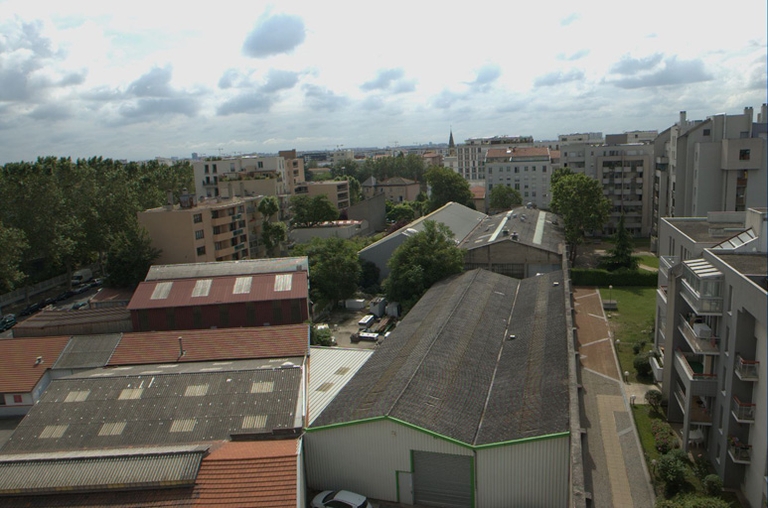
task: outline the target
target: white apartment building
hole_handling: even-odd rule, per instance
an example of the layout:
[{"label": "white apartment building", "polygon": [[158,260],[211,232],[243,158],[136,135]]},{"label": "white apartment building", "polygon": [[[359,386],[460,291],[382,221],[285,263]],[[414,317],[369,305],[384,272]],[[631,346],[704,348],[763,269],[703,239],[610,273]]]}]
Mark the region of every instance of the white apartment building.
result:
[{"label": "white apartment building", "polygon": [[[768,105],[762,104],[757,123],[753,123],[753,111],[751,107],[744,108],[743,113],[734,115],[720,114],[709,117],[705,120],[689,121],[685,111],[681,111],[678,122],[661,133],[655,142],[656,152],[654,215],[657,221],[663,217],[702,216],[711,211],[743,211],[750,207],[766,207],[766,187],[768,183],[766,164],[768,157],[766,152]],[[658,237],[656,227],[652,233],[652,247],[656,246]]]},{"label": "white apartment building", "polygon": [[462,175],[466,180],[473,181],[485,180],[485,155],[488,150],[492,148],[511,148],[517,146],[531,146],[534,142],[532,136],[496,136],[485,138],[471,138],[464,141],[466,143],[457,145],[457,159],[458,173]]},{"label": "white apartment building", "polygon": [[660,358],[652,360],[655,377],[661,381],[664,398],[668,401],[668,420],[682,424],[682,438],[685,451],[694,446],[708,457],[727,488],[739,488],[752,506],[763,506],[768,496],[766,477],[768,438],[768,372],[766,368],[768,316],[767,208],[752,208],[745,212],[710,213],[706,218],[661,218],[659,232],[660,267],[658,280],[655,343]]},{"label": "white apartment building", "polygon": [[513,147],[511,148],[492,148],[487,151],[484,163],[486,174],[486,196],[489,196],[494,186],[503,185],[514,188],[520,193],[524,204],[531,203],[540,208],[549,208],[551,197],[550,184],[552,172],[555,170],[550,149],[546,147]]},{"label": "white apartment building", "polygon": [[246,156],[214,160],[193,161],[195,188],[195,194],[198,198],[215,197],[219,195],[218,181],[224,177],[231,179],[238,175],[247,175],[251,177],[276,178],[277,182],[277,189],[278,195],[288,194],[288,190],[285,159],[280,156],[270,156],[266,157],[254,156]]}]

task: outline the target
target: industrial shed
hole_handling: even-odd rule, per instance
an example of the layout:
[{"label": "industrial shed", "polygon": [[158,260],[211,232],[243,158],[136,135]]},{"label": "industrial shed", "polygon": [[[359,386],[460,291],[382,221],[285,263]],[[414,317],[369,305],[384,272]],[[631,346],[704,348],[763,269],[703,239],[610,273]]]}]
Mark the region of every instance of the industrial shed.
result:
[{"label": "industrial shed", "polygon": [[566,506],[569,500],[570,424],[568,351],[562,271],[520,280],[482,270],[474,270],[446,280],[432,287],[390,336],[307,429],[305,444],[308,487],[319,489],[346,488],[377,499],[408,504],[455,507]]},{"label": "industrial shed", "polygon": [[465,269],[483,268],[487,270],[517,278],[533,277],[537,274],[560,270],[562,266],[562,255],[564,251],[564,236],[555,214],[531,208],[519,207],[510,211],[485,218],[462,242],[459,246],[465,253]]}]

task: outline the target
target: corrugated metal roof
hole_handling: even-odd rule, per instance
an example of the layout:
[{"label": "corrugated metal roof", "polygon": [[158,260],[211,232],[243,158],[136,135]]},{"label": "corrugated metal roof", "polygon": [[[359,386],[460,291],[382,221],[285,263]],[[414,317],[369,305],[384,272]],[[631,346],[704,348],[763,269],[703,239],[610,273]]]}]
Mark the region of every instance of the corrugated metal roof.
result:
[{"label": "corrugated metal roof", "polygon": [[128,306],[129,310],[152,308],[214,305],[228,303],[308,298],[308,281],[306,272],[297,272],[287,275],[291,282],[287,290],[283,289],[286,279],[284,274],[255,274],[249,292],[237,292],[243,289],[237,286],[238,276],[213,277],[208,294],[195,294],[197,282],[195,279],[183,279],[163,282],[151,281],[140,283],[135,292]]},{"label": "corrugated metal roof", "polygon": [[186,264],[156,265],[151,267],[145,279],[147,281],[208,278],[227,276],[241,276],[259,274],[300,271],[309,272],[308,257],[289,257],[287,258],[278,258],[200,263]]},{"label": "corrugated metal roof", "polygon": [[[32,338],[17,338],[0,340],[0,393],[26,393],[31,392],[50,366],[54,365],[69,341],[69,337],[34,337]],[[41,361],[36,360],[40,357]]]},{"label": "corrugated metal roof", "polygon": [[[555,253],[560,253],[564,242],[564,235],[560,227],[552,223],[558,220],[556,215],[539,210],[522,207],[518,207],[513,210],[485,218],[459,246],[463,249],[469,250],[482,248],[491,243],[505,241],[515,241],[520,244]],[[517,240],[512,240],[516,233]]]},{"label": "corrugated metal roof", "polygon": [[76,369],[93,368],[105,366],[121,338],[121,334],[114,334],[92,335],[73,336],[64,349],[57,361],[52,367],[52,369]]},{"label": "corrugated metal roof", "polygon": [[[441,282],[431,288],[313,423],[314,427],[381,416],[390,416],[469,444],[485,444],[568,431],[568,373],[562,272],[554,272],[521,281],[482,270],[474,270]],[[508,340],[508,334],[516,335],[516,339]]]},{"label": "corrugated metal roof", "polygon": [[366,349],[338,348],[312,347],[309,362],[309,383],[308,420],[310,424],[316,419],[345,385],[368,360],[375,351]]},{"label": "corrugated metal roof", "polygon": [[[303,324],[262,327],[148,332],[125,333],[108,362],[109,366],[161,363],[183,363],[216,360],[234,360],[238,359],[294,357],[307,355],[309,348],[309,325]],[[184,350],[183,356],[180,350]]]},{"label": "corrugated metal roof", "polygon": [[202,450],[194,451],[131,455],[129,451],[123,450],[124,456],[89,456],[30,459],[17,455],[11,460],[0,456],[0,494],[7,495],[11,494],[52,493],[63,491],[92,490],[143,488],[177,485],[193,485],[204,454]]},{"label": "corrugated metal roof", "polygon": [[[251,362],[242,362],[250,368],[241,371],[239,362],[235,362],[215,372],[203,371],[172,374],[126,375],[115,369],[108,369],[108,376],[90,377],[87,371],[72,377],[54,380],[3,447],[2,453],[38,452],[187,444],[227,439],[234,435],[254,433],[241,427],[245,416],[266,415],[266,427],[262,430],[268,433],[278,430],[293,430],[301,427],[303,415],[299,414],[304,375],[301,367],[283,368],[282,362],[254,367]],[[103,424],[125,422],[125,427],[120,434],[101,435]],[[254,381],[272,382],[275,388],[270,393],[250,393]],[[183,396],[190,385],[210,385],[205,395],[190,397]],[[83,402],[64,402],[72,391],[91,391]],[[123,390],[141,391],[140,397],[119,398]],[[38,438],[44,431],[53,434],[55,429],[60,437]],[[66,427],[62,432],[53,427]]]},{"label": "corrugated metal roof", "polygon": [[722,274],[719,270],[704,259],[699,258],[697,259],[687,260],[683,263],[699,278],[722,278]]}]

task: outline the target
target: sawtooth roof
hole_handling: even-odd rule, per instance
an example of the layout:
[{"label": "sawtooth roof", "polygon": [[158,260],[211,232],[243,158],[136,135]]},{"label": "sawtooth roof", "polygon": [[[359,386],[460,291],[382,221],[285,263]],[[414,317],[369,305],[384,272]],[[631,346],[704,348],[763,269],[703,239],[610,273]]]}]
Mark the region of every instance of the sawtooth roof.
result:
[{"label": "sawtooth roof", "polygon": [[562,271],[519,280],[482,270],[473,270],[438,283],[429,290],[311,426],[318,427],[380,417],[391,417],[470,445],[490,444],[568,431],[568,372]]}]

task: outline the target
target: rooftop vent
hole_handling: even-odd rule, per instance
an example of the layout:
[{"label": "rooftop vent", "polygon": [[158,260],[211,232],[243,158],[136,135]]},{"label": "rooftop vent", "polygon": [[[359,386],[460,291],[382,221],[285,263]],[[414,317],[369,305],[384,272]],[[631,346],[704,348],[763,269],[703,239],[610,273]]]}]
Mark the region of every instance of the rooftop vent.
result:
[{"label": "rooftop vent", "polygon": [[513,231],[511,237],[512,240],[515,241],[519,241],[519,236],[517,232],[515,231]]}]

